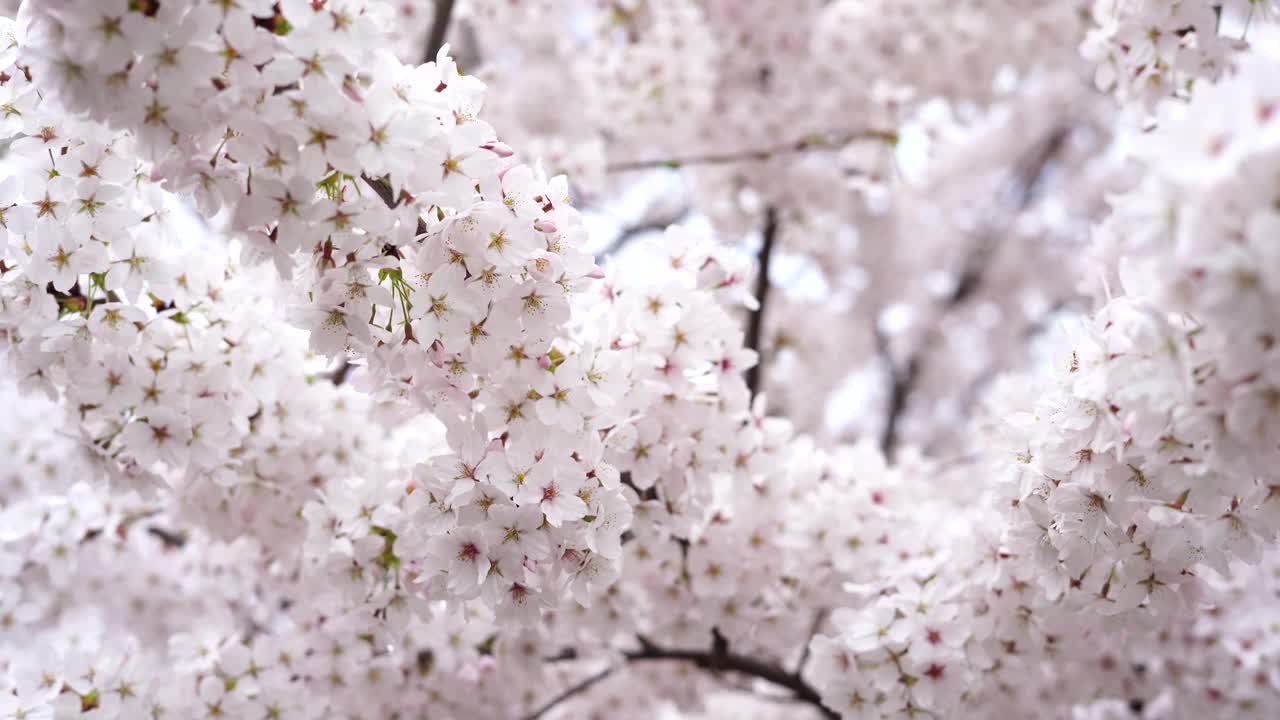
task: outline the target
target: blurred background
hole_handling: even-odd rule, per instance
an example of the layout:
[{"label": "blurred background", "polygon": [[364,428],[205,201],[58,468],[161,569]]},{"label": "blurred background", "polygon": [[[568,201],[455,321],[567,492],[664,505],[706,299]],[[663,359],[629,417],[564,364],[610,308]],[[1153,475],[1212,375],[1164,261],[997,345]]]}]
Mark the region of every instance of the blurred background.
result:
[{"label": "blurred background", "polygon": [[[1082,252],[1092,222],[1105,208],[1105,194],[1127,183],[1111,128],[1121,121],[1113,97],[1096,89],[1094,64],[1083,59],[1079,46],[1094,24],[1089,2],[1021,0],[787,0],[453,0],[447,41],[462,70],[490,84],[484,114],[505,140],[552,173],[566,173],[592,231],[591,248],[604,262],[643,265],[642,243],[673,223],[689,225],[756,256],[769,240],[768,293],[761,347],[769,413],[787,416],[825,445],[872,435],[891,454],[901,446],[945,456],[965,454],[958,442],[994,375],[1024,362],[1058,319],[1084,309],[1076,283],[1091,271]],[[396,0],[385,9],[395,15],[395,48],[404,60],[424,60],[437,5],[429,0]]]}]

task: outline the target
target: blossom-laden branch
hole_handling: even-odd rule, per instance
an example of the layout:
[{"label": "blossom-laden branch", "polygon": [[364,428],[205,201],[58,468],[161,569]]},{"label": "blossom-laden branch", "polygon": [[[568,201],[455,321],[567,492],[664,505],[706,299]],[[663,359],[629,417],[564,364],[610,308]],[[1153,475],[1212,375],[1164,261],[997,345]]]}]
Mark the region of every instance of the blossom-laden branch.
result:
[{"label": "blossom-laden branch", "polygon": [[713,153],[672,158],[617,162],[608,165],[605,172],[620,173],[660,168],[677,169],[686,166],[731,164],[741,162],[761,162],[782,156],[820,150],[838,150],[853,142],[860,140],[878,140],[890,145],[897,144],[899,137],[895,130],[867,129],[835,137],[812,136],[778,147],[720,153]]},{"label": "blossom-laden branch", "polygon": [[922,358],[941,336],[942,319],[973,297],[982,285],[992,257],[998,248],[999,242],[1014,219],[1028,208],[1041,193],[1049,166],[1061,151],[1069,134],[1069,127],[1059,127],[1050,133],[1034,152],[1022,161],[1003,190],[1000,204],[1009,209],[1003,215],[1004,221],[979,238],[968,257],[955,285],[939,305],[938,320],[926,335],[920,345],[900,367],[893,361],[887,337],[876,327],[874,331],[878,353],[885,365],[890,388],[885,421],[880,436],[880,448],[886,458],[892,458],[900,440],[900,421],[919,377]]},{"label": "blossom-laden branch", "polygon": [[[627,663],[657,660],[685,661],[705,670],[736,672],[764,680],[791,691],[795,700],[812,704],[828,717],[840,717],[822,706],[819,694],[800,677],[807,655],[807,648],[795,673],[789,673],[780,667],[731,652],[727,638],[716,628],[712,628],[712,645],[709,651],[688,651],[663,649],[640,637],[641,650],[625,653],[624,658]],[[755,294],[759,306],[749,315],[744,346],[760,353],[764,314],[769,292],[769,268],[778,233],[777,208],[769,205],[765,210]],[[537,720],[560,703],[586,691],[620,668],[611,666],[571,687],[530,715],[525,720]],[[657,499],[656,485],[643,490],[634,485],[629,471],[623,471],[622,482],[635,490],[642,500]],[[747,386],[753,396],[759,391],[761,362],[757,361],[746,373]],[[550,659],[559,660],[576,659],[577,653],[571,649]],[[815,622],[815,628],[822,621],[820,613]],[[687,543],[682,543],[682,550],[687,551]]]}]

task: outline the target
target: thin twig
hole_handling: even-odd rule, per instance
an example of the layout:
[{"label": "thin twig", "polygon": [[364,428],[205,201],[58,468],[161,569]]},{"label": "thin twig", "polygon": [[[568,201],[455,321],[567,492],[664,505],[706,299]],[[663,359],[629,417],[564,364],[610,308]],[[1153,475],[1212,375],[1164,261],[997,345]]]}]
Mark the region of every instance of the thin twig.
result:
[{"label": "thin twig", "polygon": [[816,613],[809,632],[799,660],[796,667],[795,674],[798,676],[802,675],[806,663],[810,655],[810,649],[813,639],[818,633],[827,616],[827,612],[825,608],[820,608]]},{"label": "thin twig", "polygon": [[716,165],[750,161],[765,161],[780,156],[820,150],[839,150],[851,142],[861,139],[875,139],[894,145],[898,140],[898,132],[890,130],[868,129],[833,138],[808,138],[773,148],[737,151],[725,153],[713,153],[675,158],[642,160],[613,163],[606,166],[606,173],[617,173],[660,168],[675,169],[691,165]]},{"label": "thin twig", "polygon": [[646,233],[665,231],[669,226],[681,222],[689,213],[689,207],[684,207],[679,212],[653,219],[642,221],[622,229],[617,237],[604,249],[597,254],[601,258],[605,258],[615,255],[633,240]]},{"label": "thin twig", "polygon": [[611,675],[618,668],[614,667],[608,667],[567,689],[529,715],[523,720],[538,720],[561,703],[575,696],[584,692]]},{"label": "thin twig", "polygon": [[755,296],[758,302],[758,307],[749,317],[744,346],[757,352],[758,358],[756,364],[746,371],[746,383],[752,396],[758,392],[761,378],[761,369],[764,362],[762,341],[763,323],[769,289],[769,268],[778,229],[776,208],[771,206],[766,209],[761,249],[759,256],[759,269],[756,281]]},{"label": "thin twig", "polygon": [[454,5],[454,0],[436,0],[434,17],[425,52],[424,62],[433,62],[445,43],[445,39],[450,22]]}]

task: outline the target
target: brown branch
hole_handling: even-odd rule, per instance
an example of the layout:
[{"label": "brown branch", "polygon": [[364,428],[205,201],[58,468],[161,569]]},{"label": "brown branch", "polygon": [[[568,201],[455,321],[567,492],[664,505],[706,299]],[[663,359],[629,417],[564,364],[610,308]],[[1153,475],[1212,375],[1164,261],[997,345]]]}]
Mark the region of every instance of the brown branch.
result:
[{"label": "brown branch", "polygon": [[776,208],[771,206],[766,209],[761,248],[759,256],[759,269],[756,281],[755,296],[758,302],[758,308],[749,316],[744,346],[757,352],[758,358],[756,364],[746,371],[746,383],[752,396],[758,392],[761,379],[761,372],[764,362],[762,341],[763,323],[769,289],[769,269],[778,229],[777,214]]},{"label": "brown branch", "polygon": [[691,165],[717,165],[751,161],[759,162],[782,156],[820,150],[839,150],[851,142],[862,139],[880,140],[891,145],[898,142],[898,132],[891,130],[868,129],[833,138],[808,138],[773,148],[737,151],[725,153],[713,153],[675,158],[642,160],[613,163],[606,166],[606,173],[618,173],[660,168],[675,169]]},{"label": "brown branch", "polygon": [[435,0],[435,11],[433,21],[425,51],[424,63],[434,61],[438,53],[445,43],[445,39],[450,22],[454,5],[454,0]]}]

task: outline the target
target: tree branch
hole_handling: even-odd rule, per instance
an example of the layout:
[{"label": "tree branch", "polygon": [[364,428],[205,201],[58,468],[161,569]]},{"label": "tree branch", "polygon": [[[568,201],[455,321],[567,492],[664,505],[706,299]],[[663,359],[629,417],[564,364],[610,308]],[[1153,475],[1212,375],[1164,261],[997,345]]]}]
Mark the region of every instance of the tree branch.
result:
[{"label": "tree branch", "polygon": [[887,338],[877,324],[873,323],[877,351],[885,366],[890,388],[886,420],[882,429],[879,442],[881,452],[888,461],[892,459],[899,438],[898,427],[899,422],[906,409],[906,403],[918,374],[919,364],[916,354],[908,359],[905,367],[899,370],[894,363]]},{"label": "tree branch", "polygon": [[613,163],[606,166],[606,173],[619,173],[660,168],[677,169],[689,165],[716,165],[750,161],[765,161],[780,156],[820,150],[839,150],[851,142],[861,139],[872,139],[894,144],[898,141],[898,132],[891,130],[868,129],[833,138],[808,138],[777,147],[753,150],[745,150],[726,153],[714,153],[674,158],[631,161]]},{"label": "tree branch", "polygon": [[186,543],[187,538],[185,533],[172,531],[156,526],[147,526],[146,532],[159,539],[168,548],[182,548]]},{"label": "tree branch", "polygon": [[450,22],[454,5],[454,0],[434,0],[435,12],[425,51],[424,63],[434,61],[440,50],[445,43],[445,39]]},{"label": "tree branch", "polygon": [[759,256],[759,269],[756,281],[755,293],[759,306],[749,317],[744,343],[745,347],[756,351],[758,356],[757,363],[746,371],[746,383],[753,398],[759,390],[762,367],[764,362],[762,342],[763,323],[769,289],[769,275],[770,261],[774,247],[778,228],[776,207],[770,206],[765,210],[765,222],[762,235],[762,244]]},{"label": "tree branch", "polygon": [[980,288],[1000,240],[1012,222],[1032,204],[1042,190],[1049,166],[1062,149],[1070,133],[1070,127],[1063,126],[1054,129],[1035,151],[1018,164],[1008,181],[999,193],[999,204],[1009,210],[1004,214],[1008,219],[982,236],[967,259],[954,288],[940,303],[939,320],[909,357],[902,368],[897,367],[889,351],[888,340],[873,322],[877,348],[888,370],[890,389],[886,420],[880,438],[881,450],[887,460],[891,460],[898,444],[900,418],[906,409],[908,400],[920,375],[922,358],[929,347],[941,337],[940,326],[946,315],[973,297]]},{"label": "tree branch", "polygon": [[704,670],[735,672],[763,680],[784,689],[789,690],[795,699],[813,705],[827,718],[839,718],[838,714],[822,705],[821,696],[796,673],[789,673],[781,668],[747,656],[739,655],[726,651],[722,653],[665,649],[649,645],[641,650],[625,654],[628,662],[660,661],[664,660],[688,662]]},{"label": "tree branch", "polygon": [[797,664],[795,672],[797,676],[801,675],[810,655],[810,648],[812,640],[818,633],[827,616],[827,610],[821,607],[816,613],[813,621],[800,658]]},{"label": "tree branch", "polygon": [[[732,672],[762,680],[790,692],[791,699],[811,705],[826,718],[837,719],[841,716],[822,705],[820,694],[803,680],[799,672],[790,673],[779,667],[754,658],[729,652],[727,641],[718,632],[713,631],[713,649],[709,651],[697,651],[662,648],[653,644],[643,637],[639,639],[641,649],[623,653],[625,663],[660,661],[687,662],[701,669],[716,672]],[[571,687],[523,719],[537,720],[557,705],[585,691],[618,670],[620,666],[612,666]],[[549,661],[577,659],[578,654],[570,649],[548,659]]]}]

